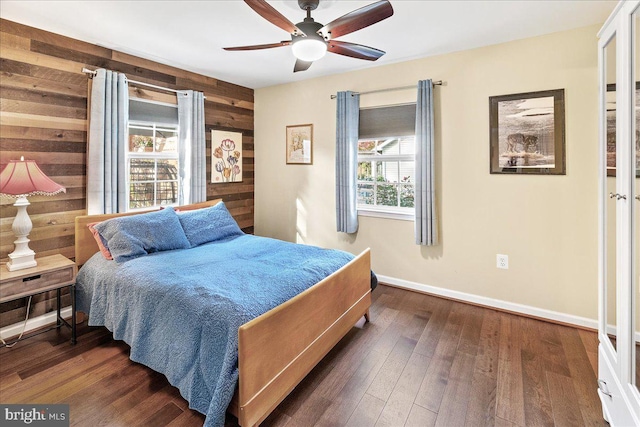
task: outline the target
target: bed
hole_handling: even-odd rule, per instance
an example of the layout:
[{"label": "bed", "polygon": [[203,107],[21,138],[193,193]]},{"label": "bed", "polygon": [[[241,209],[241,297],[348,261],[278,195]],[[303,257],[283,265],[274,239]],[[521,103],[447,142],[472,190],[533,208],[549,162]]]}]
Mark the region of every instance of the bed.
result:
[{"label": "bed", "polygon": [[[372,283],[369,251],[345,258],[337,251],[331,251],[334,267],[325,264],[316,253],[324,250],[242,234],[189,248],[156,252],[121,263],[106,260],[98,253],[100,249],[88,225],[137,213],[79,216],[75,220],[76,262],[80,269],[77,286],[80,307],[89,312],[89,324],[107,326],[117,339],[122,339],[132,347],[131,358],[164,374],[180,391],[191,407],[207,415],[205,426],[217,426],[223,423],[225,409],[237,417],[241,427],[252,426],[261,423],[363,315],[368,321]],[[229,316],[228,328],[237,329],[237,336],[229,334],[227,346],[233,347],[237,342],[237,359],[230,360],[208,349],[211,339],[204,336],[203,330],[225,329],[210,319],[220,320],[217,310],[206,305],[211,296],[202,297],[202,287],[196,283],[183,289],[176,286],[191,281],[182,275],[183,270],[199,270],[211,265],[222,265],[224,256],[241,259],[246,268],[232,270],[240,274],[233,286],[245,286],[246,276],[268,276],[270,282],[290,283],[273,300],[282,302],[268,310],[263,301],[270,297],[259,289],[242,288],[242,295],[253,295],[255,298],[240,298],[240,315]],[[287,269],[270,267],[266,273],[258,273],[254,261],[259,263],[265,253],[280,252],[301,268]],[[222,371],[225,381],[234,381],[234,387],[220,387],[220,378],[210,378],[209,366],[220,358],[224,358]],[[180,207],[182,211],[218,208],[219,199],[199,204]],[[168,344],[158,345],[151,353],[155,336],[174,336]],[[194,350],[184,343],[195,341],[189,334],[196,334],[201,340]],[[153,310],[165,314],[163,322],[153,322]],[[145,301],[154,300],[153,306],[140,313]],[[290,246],[298,246],[309,253],[298,255]],[[181,380],[193,374],[199,379],[190,383]],[[222,291],[217,299],[231,298]],[[299,279],[300,271],[311,274]],[[198,365],[184,361],[204,361]],[[229,276],[231,271],[217,268]],[[159,355],[155,359],[146,352]],[[175,362],[179,367],[166,366]],[[112,272],[114,264],[120,265]],[[117,285],[119,276],[123,283]],[[272,275],[279,269],[278,276]]]}]

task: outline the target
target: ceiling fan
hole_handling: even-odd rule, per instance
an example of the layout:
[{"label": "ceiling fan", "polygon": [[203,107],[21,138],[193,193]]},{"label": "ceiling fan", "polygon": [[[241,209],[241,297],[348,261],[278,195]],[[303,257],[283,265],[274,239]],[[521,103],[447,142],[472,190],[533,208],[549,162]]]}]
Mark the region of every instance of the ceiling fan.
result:
[{"label": "ceiling fan", "polygon": [[322,58],[327,51],[338,54],[355,58],[374,61],[384,55],[385,51],[362,45],[334,40],[336,38],[351,33],[379,22],[393,15],[393,8],[388,0],[381,0],[351,12],[325,25],[314,21],[310,12],[318,7],[319,0],[298,0],[299,7],[306,11],[306,18],[301,22],[295,25],[264,0],[244,0],[253,10],[268,21],[291,34],[291,40],[287,40],[276,43],[223,48],[230,51],[258,50],[291,45],[293,53],[297,59],[294,68],[294,72],[307,70],[315,60]]}]

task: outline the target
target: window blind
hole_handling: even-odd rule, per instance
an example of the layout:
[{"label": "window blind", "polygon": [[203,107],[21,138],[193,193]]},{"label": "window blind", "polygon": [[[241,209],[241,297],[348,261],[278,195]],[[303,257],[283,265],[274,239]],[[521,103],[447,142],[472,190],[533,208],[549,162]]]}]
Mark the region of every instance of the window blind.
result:
[{"label": "window blind", "polygon": [[359,139],[415,135],[416,113],[416,104],[401,105],[360,109],[359,116]]},{"label": "window blind", "polygon": [[129,120],[134,121],[151,122],[159,124],[174,125],[178,125],[178,111],[177,106],[130,99],[129,102]]}]

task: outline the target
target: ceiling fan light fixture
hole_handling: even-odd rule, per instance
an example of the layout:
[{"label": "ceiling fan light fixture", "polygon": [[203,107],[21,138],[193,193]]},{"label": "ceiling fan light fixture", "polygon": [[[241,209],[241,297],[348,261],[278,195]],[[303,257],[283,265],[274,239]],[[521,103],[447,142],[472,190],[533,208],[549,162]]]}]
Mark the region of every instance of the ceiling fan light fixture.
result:
[{"label": "ceiling fan light fixture", "polygon": [[293,41],[292,50],[295,57],[303,61],[312,62],[321,58],[327,53],[327,44],[324,40],[308,37],[300,37]]},{"label": "ceiling fan light fixture", "polygon": [[320,0],[298,0],[298,4],[301,9],[306,11],[306,16],[302,22],[294,24],[270,5],[266,0],[244,0],[255,12],[274,25],[288,32],[291,36],[291,41],[257,45],[223,48],[227,50],[234,51],[266,49],[290,45],[296,60],[293,73],[307,70],[313,62],[322,58],[328,52],[354,58],[372,61],[379,59],[386,52],[367,46],[334,40],[336,38],[370,26],[393,15],[393,8],[388,0],[379,0],[373,3],[350,12],[336,19],[325,25],[315,21],[310,13],[317,8]]}]

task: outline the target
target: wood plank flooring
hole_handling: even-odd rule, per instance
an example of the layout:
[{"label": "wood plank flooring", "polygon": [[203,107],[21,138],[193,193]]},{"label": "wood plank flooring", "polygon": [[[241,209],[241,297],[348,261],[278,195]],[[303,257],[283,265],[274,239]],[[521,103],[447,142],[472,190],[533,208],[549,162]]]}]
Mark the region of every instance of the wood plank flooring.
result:
[{"label": "wood plank flooring", "polygon": [[[372,322],[352,330],[264,422],[265,426],[552,426],[605,426],[596,390],[597,350],[597,333],[553,324],[380,285],[373,295]],[[203,415],[188,409],[188,404],[163,376],[128,359],[129,346],[114,340],[106,329],[81,326],[77,346],[69,345],[67,330],[48,332],[20,343],[12,349],[0,348],[0,403],[69,403],[72,426],[200,426],[204,421]],[[228,416],[226,426],[237,426],[236,418]]]}]

